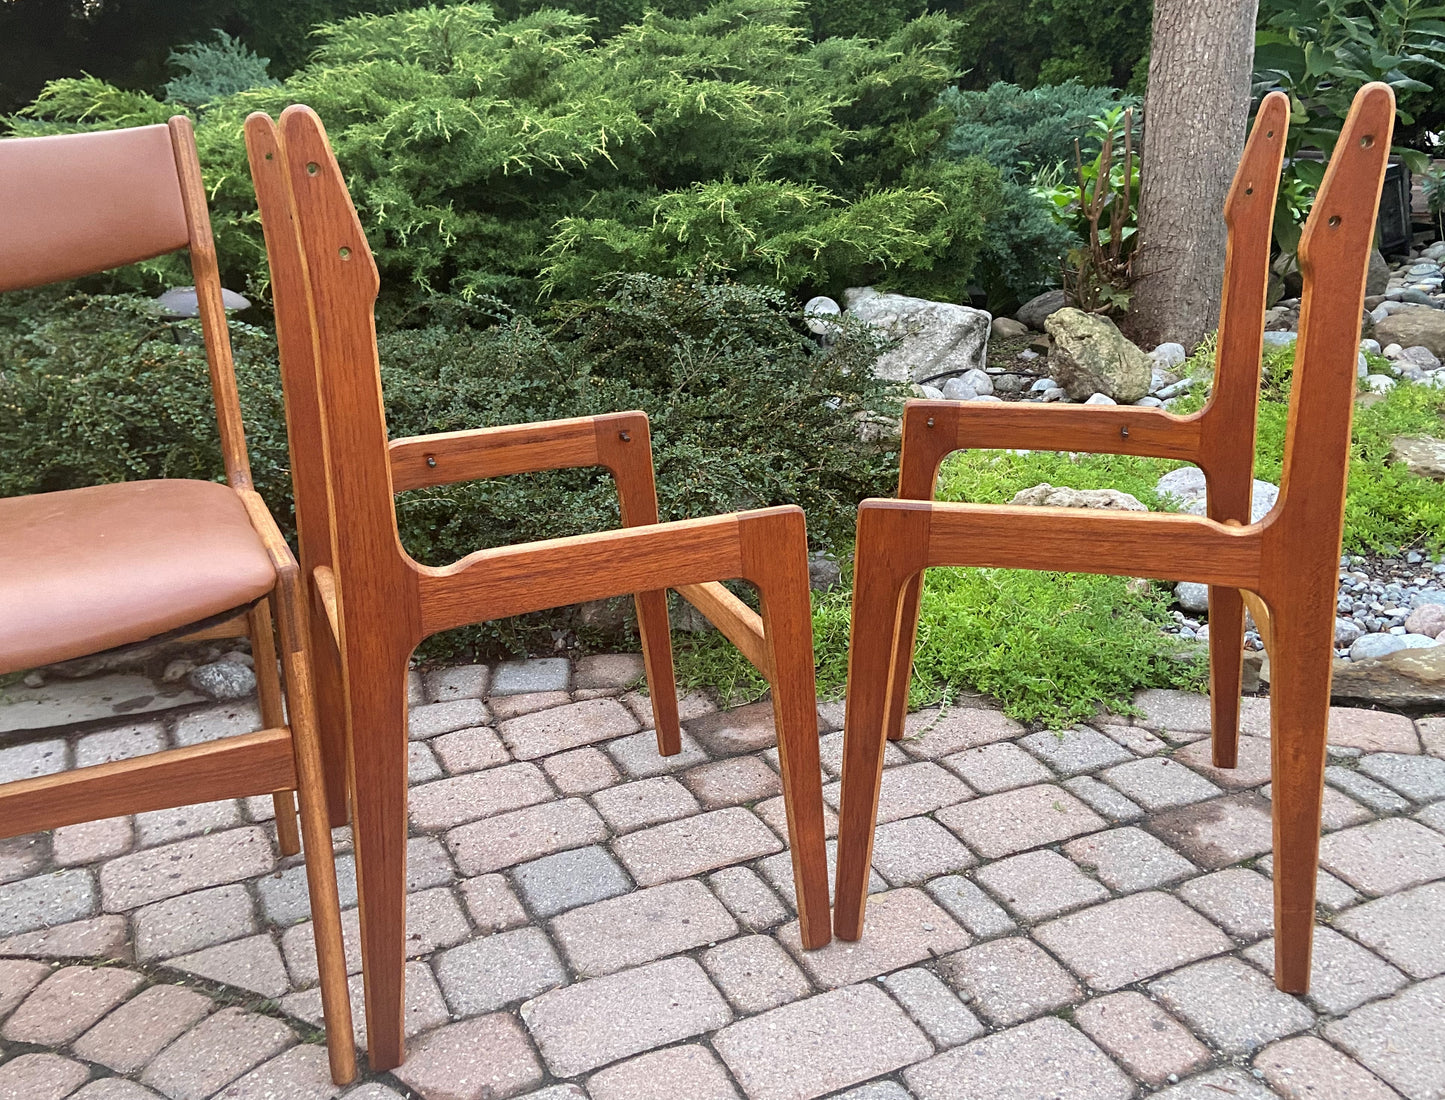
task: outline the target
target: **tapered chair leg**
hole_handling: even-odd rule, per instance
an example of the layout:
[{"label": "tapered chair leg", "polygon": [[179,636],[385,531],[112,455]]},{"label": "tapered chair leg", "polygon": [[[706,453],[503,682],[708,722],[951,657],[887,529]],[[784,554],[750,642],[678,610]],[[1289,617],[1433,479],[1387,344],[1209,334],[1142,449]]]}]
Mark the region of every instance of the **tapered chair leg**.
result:
[{"label": "tapered chair leg", "polygon": [[[928,511],[870,509],[866,501],[859,511],[851,629],[834,918],[834,933],[844,941],[861,938],[887,730],[890,720],[890,674],[901,679],[901,670],[896,666],[897,638],[903,631],[903,603],[908,582],[920,574],[927,545],[929,517]],[[877,629],[882,624],[892,624],[892,629]]]},{"label": "tapered chair leg", "polygon": [[305,842],[305,863],[331,1074],[335,1084],[348,1084],[356,1075],[355,1043],[341,929],[338,890],[327,808],[323,768],[318,742],[310,666],[302,641],[303,630],[282,621],[282,651],[300,806],[301,827]]},{"label": "tapered chair leg", "polygon": [[1210,689],[1213,763],[1216,767],[1233,768],[1237,765],[1245,612],[1243,600],[1238,590],[1212,585],[1209,590],[1209,641]]},{"label": "tapered chair leg", "polygon": [[362,668],[362,661],[348,661],[346,686],[351,705],[350,716],[353,804],[353,835],[357,867],[369,1063],[375,1072],[398,1067],[405,1058],[404,1018],[405,912],[407,836],[407,724],[406,691],[407,654],[390,654]]},{"label": "tapered chair leg", "polygon": [[[248,633],[251,641],[254,670],[257,682],[262,728],[279,728],[288,724],[278,671],[272,619],[268,603],[261,600],[248,613]],[[298,829],[295,798],[292,791],[276,791],[272,795],[279,850],[283,856],[295,855],[301,851],[301,838]]]},{"label": "tapered chair leg", "polygon": [[739,530],[745,575],[760,592],[764,637],[771,674],[772,697],[802,946],[809,949],[825,946],[832,938],[823,810],[810,588],[806,557],[806,532],[803,512],[795,511],[780,515],[740,517]]},{"label": "tapered chair leg", "polygon": [[666,595],[666,591],[649,591],[634,596],[647,681],[654,718],[659,753],[664,756],[673,756],[681,751],[679,712]]},{"label": "tapered chair leg", "polygon": [[318,603],[312,606],[309,618],[310,650],[315,690],[318,739],[324,774],[329,821],[333,828],[346,825],[349,819],[348,775],[350,766],[347,747],[346,702],[343,687],[343,676],[337,644],[323,607]]},{"label": "tapered chair leg", "polygon": [[1272,607],[1271,656],[1272,805],[1275,914],[1275,975],[1277,987],[1287,992],[1306,993],[1310,976],[1330,691],[1333,617],[1317,616],[1315,623],[1300,615],[1289,616],[1289,607]]},{"label": "tapered chair leg", "polygon": [[909,579],[904,589],[896,633],[894,657],[892,661],[888,691],[886,737],[892,741],[901,740],[904,736],[911,680],[913,659],[916,645],[921,603],[921,594],[924,577],[921,573]]}]

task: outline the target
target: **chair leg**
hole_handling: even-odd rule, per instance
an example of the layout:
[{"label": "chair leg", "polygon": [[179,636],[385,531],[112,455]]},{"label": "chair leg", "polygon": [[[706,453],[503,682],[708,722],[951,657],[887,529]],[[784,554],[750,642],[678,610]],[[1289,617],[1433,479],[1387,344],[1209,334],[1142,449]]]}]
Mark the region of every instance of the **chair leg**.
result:
[{"label": "chair leg", "polygon": [[1244,627],[1245,623],[1244,602],[1238,590],[1212,585],[1209,590],[1209,641],[1212,744],[1213,763],[1216,767],[1233,768],[1237,766]]},{"label": "chair leg", "polygon": [[[268,601],[260,601],[248,612],[248,631],[251,642],[254,667],[258,687],[259,705],[263,728],[279,728],[286,725],[287,719],[277,667],[277,656]],[[298,829],[295,800],[291,791],[276,791],[272,795],[279,850],[283,856],[297,855],[301,850],[301,837]]]},{"label": "chair leg", "polygon": [[921,573],[909,579],[904,589],[895,640],[895,651],[890,670],[887,709],[887,738],[891,741],[901,740],[904,736],[912,669],[920,612],[923,577]]},{"label": "chair leg", "polygon": [[286,638],[283,625],[283,653],[300,805],[301,826],[305,839],[305,862],[331,1073],[334,1083],[344,1086],[356,1077],[356,1054],[341,927],[337,885],[320,752],[317,737],[309,660],[299,637]]},{"label": "chair leg", "polygon": [[659,753],[664,756],[677,755],[681,750],[679,712],[670,635],[666,590],[637,593],[634,597]]},{"label": "chair leg", "polygon": [[745,576],[757,586],[761,599],[761,615],[771,674],[772,697],[802,946],[807,949],[821,948],[832,939],[823,807],[810,590],[806,553],[806,526],[801,510],[780,515],[740,518],[739,527]]},{"label": "chair leg", "polygon": [[369,1063],[373,1071],[385,1071],[400,1065],[405,1058],[404,1017],[405,915],[407,834],[407,720],[406,697],[407,653],[368,654],[370,661],[348,658],[346,690],[350,703],[351,788],[361,794],[353,802],[353,836],[357,867]]},{"label": "chair leg", "polygon": [[337,645],[323,608],[313,604],[309,618],[310,650],[313,660],[318,736],[324,772],[329,820],[332,827],[344,826],[349,822],[348,784],[349,765],[346,724],[346,705],[341,664]]},{"label": "chair leg", "polygon": [[870,507],[860,507],[856,547],[839,832],[834,919],[834,933],[843,940],[858,940],[862,934],[885,745],[890,716],[890,682],[902,676],[895,663],[904,595],[909,581],[920,573],[928,541],[928,512]]},{"label": "chair leg", "polygon": [[1331,675],[1333,616],[1288,616],[1288,610],[1271,607],[1273,624],[1271,661],[1272,797],[1275,918],[1275,980],[1281,991],[1306,993],[1310,979]]}]

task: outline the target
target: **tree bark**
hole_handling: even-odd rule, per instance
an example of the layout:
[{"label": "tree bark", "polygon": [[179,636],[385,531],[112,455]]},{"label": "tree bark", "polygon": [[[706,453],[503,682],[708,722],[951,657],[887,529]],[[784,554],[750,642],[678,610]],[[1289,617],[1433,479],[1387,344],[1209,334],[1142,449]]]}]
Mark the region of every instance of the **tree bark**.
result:
[{"label": "tree bark", "polygon": [[1128,327],[1137,341],[1149,345],[1171,340],[1192,347],[1217,325],[1226,239],[1222,210],[1243,146],[1248,118],[1257,0],[1155,0],[1150,63],[1145,101],[1138,248],[1134,263],[1135,282]]}]

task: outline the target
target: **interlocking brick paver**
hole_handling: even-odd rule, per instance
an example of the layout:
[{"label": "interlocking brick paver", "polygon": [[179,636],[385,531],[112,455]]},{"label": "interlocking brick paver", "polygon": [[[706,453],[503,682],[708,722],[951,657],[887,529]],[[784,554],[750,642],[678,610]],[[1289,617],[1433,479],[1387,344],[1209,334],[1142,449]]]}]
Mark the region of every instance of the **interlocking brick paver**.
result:
[{"label": "interlocking brick paver", "polygon": [[622,833],[696,814],[702,809],[699,803],[677,779],[669,776],[660,776],[606,788],[595,793],[591,801],[603,818],[614,831]]},{"label": "interlocking brick paver", "polygon": [[210,998],[198,992],[170,985],[155,985],[144,990],[105,1016],[75,1041],[73,1050],[79,1057],[104,1065],[118,1073],[129,1074],[140,1071],[160,1050],[210,1012],[216,1006]]},{"label": "interlocking brick paver", "polygon": [[173,733],[175,743],[181,747],[204,743],[260,729],[261,723],[259,711],[254,701],[244,701],[224,704],[182,717],[177,721]]},{"label": "interlocking brick paver", "polygon": [[717,761],[694,768],[682,776],[683,782],[706,810],[754,802],[781,794],[780,776],[756,757],[744,756]]},{"label": "interlocking brick paver", "polygon": [[739,1100],[739,1094],[722,1066],[711,1052],[699,1045],[684,1045],[650,1053],[601,1071],[588,1080],[587,1086],[593,1100],[672,1100],[683,1097],[693,1100]]},{"label": "interlocking brick paver", "polygon": [[880,979],[884,986],[924,1030],[940,1049],[946,1049],[978,1037],[985,1029],[982,1023],[934,973],[921,967],[896,972]]},{"label": "interlocking brick paver", "polygon": [[309,1044],[294,1046],[235,1081],[216,1096],[215,1100],[295,1100],[332,1100],[342,1090],[331,1081],[327,1052],[323,1047]]},{"label": "interlocking brick paver", "polygon": [[1111,768],[1102,773],[1102,778],[1135,802],[1150,811],[1166,809],[1202,801],[1221,793],[1220,788],[1174,760],[1160,757],[1137,760]]},{"label": "interlocking brick paver", "polygon": [[[756,868],[791,908],[796,908],[796,890],[794,878],[793,852],[785,851],[758,861]],[[838,841],[834,839],[826,841],[825,851],[830,902],[833,898],[836,880]],[[870,868],[868,889],[871,894],[888,889],[887,884],[878,873]]]},{"label": "interlocking brick paver", "polygon": [[583,976],[598,976],[727,938],[737,933],[738,924],[702,882],[690,879],[641,890],[567,912],[552,922],[552,933],[574,970]]},{"label": "interlocking brick paver", "polygon": [[291,982],[279,950],[269,935],[263,934],[222,944],[171,960],[169,964],[179,970],[269,997],[280,997],[291,990]]},{"label": "interlocking brick paver", "polygon": [[51,1052],[23,1054],[0,1066],[0,1096],[8,1100],[60,1100],[69,1095],[90,1076],[88,1069],[79,1063]]},{"label": "interlocking brick paver", "polygon": [[129,854],[105,863],[99,873],[102,898],[106,912],[120,912],[185,893],[238,881],[268,872],[274,864],[271,845],[262,827],[250,826],[186,840]]},{"label": "interlocking brick paver", "polygon": [[502,874],[488,874],[464,881],[460,888],[463,901],[472,920],[483,933],[499,931],[528,923],[527,913]]},{"label": "interlocking brick paver", "polygon": [[884,1080],[866,1084],[837,1095],[835,1100],[912,1100],[910,1094],[897,1082]]},{"label": "interlocking brick paver", "polygon": [[542,762],[543,769],[563,795],[589,794],[618,782],[620,775],[610,758],[597,747],[588,746],[546,758]]},{"label": "interlocking brick paver", "polygon": [[1016,915],[1030,921],[1042,920],[1107,898],[1110,894],[1099,882],[1085,875],[1061,855],[1048,849],[1020,854],[982,867],[974,875],[975,879]]},{"label": "interlocking brick paver", "polygon": [[1012,918],[975,884],[962,876],[952,875],[934,879],[927,884],[926,890],[957,922],[976,937],[987,938],[1010,933],[1017,927]]},{"label": "interlocking brick paver", "polygon": [[919,889],[899,889],[871,897],[866,909],[863,937],[855,943],[838,939],[819,949],[808,951],[802,949],[799,924],[795,921],[778,930],[777,937],[808,974],[823,988],[836,988],[955,951],[971,943],[969,935]]},{"label": "interlocking brick paver", "polygon": [[1207,734],[1211,731],[1212,723],[1209,698],[1200,694],[1164,689],[1149,689],[1136,694],[1132,703],[1141,712],[1133,721],[1150,728],[1179,732]]},{"label": "interlocking brick paver", "polygon": [[1188,765],[1220,787],[1227,789],[1243,789],[1259,786],[1270,781],[1271,775],[1270,743],[1267,739],[1241,736],[1238,741],[1238,759],[1236,768],[1215,768],[1212,763],[1212,744],[1210,740],[1195,741],[1183,747],[1174,754],[1173,759]]},{"label": "interlocking brick paver", "polygon": [[[1317,873],[1316,906],[1332,913],[1358,903],[1362,900],[1361,895],[1346,883],[1325,870],[1319,869]],[[1273,855],[1266,855],[1258,860],[1255,865],[1260,872],[1271,877],[1273,872]]]},{"label": "interlocking brick paver", "polygon": [[[411,961],[405,965],[405,996],[403,1016],[403,1033],[409,1038],[442,1025],[452,1018],[431,970],[423,962]],[[324,1023],[319,987],[314,987],[291,994],[281,1000],[281,1008],[290,1015],[319,1027]],[[362,976],[358,973],[348,977],[348,991],[351,1008],[354,1037],[359,1049],[366,1050],[365,1026],[366,1022]]]},{"label": "interlocking brick paver", "polygon": [[241,823],[240,806],[234,799],[159,810],[135,815],[135,825],[138,847],[147,848],[229,828]]},{"label": "interlocking brick paver", "polygon": [[180,895],[139,909],[133,914],[136,957],[141,961],[173,957],[255,933],[256,925],[251,898],[243,886],[234,884]]},{"label": "interlocking brick paver", "polygon": [[1275,1100],[1276,1095],[1263,1084],[1244,1071],[1236,1068],[1227,1068],[1207,1072],[1154,1094],[1161,1100],[1216,1100],[1223,1095],[1237,1100]]},{"label": "interlocking brick paver", "polygon": [[523,928],[474,940],[439,954],[435,966],[440,986],[453,1012],[459,1016],[472,1016],[491,1011],[565,984],[567,976],[548,939],[538,928]]},{"label": "interlocking brick paver", "polygon": [[1078,1031],[1060,1019],[1048,1017],[990,1035],[904,1070],[904,1081],[919,1100],[1019,1100],[1019,1082],[1026,1082],[1030,1095],[1065,1100],[1125,1100],[1134,1095],[1134,1086],[1102,1052]]},{"label": "interlocking brick paver", "polygon": [[916,712],[906,717],[904,738],[899,743],[900,747],[911,756],[923,759],[936,759],[983,745],[1012,739],[1025,731],[1020,724],[994,709],[956,706],[941,711],[935,708]]},{"label": "interlocking brick paver", "polygon": [[1138,756],[1150,756],[1168,750],[1169,744],[1146,729],[1141,727],[1100,722],[1097,728],[1109,738]]},{"label": "interlocking brick paver", "polygon": [[511,1014],[497,1014],[449,1025],[416,1042],[408,1060],[394,1072],[397,1078],[429,1100],[498,1100],[516,1095],[542,1082],[543,1074],[520,1026]]},{"label": "interlocking brick paver", "polygon": [[0,954],[52,959],[129,959],[131,950],[125,918],[111,914],[105,914],[100,916],[59,925],[42,930],[19,934],[0,941]]},{"label": "interlocking brick paver", "polygon": [[970,1006],[994,1025],[1009,1026],[1083,1000],[1083,991],[1071,976],[1034,943],[1024,937],[1012,937],[988,942],[940,960],[938,969]]},{"label": "interlocking brick paver", "polygon": [[[1327,785],[1323,789],[1321,813],[1322,830],[1329,832],[1366,822],[1373,819],[1371,811],[1345,794],[1331,786]],[[1261,795],[1267,799],[1272,799],[1272,785],[1266,785],[1260,789]]]},{"label": "interlocking brick paver", "polygon": [[511,695],[498,695],[494,689],[489,698],[488,709],[496,721],[505,721],[526,714],[555,707],[568,705],[572,700],[570,694],[564,691],[528,692]]},{"label": "interlocking brick paver", "polygon": [[1188,858],[1206,868],[1219,868],[1251,858],[1269,850],[1272,844],[1272,827],[1269,803],[1255,792],[1241,792],[1236,794],[1170,810],[1152,816],[1146,824],[1149,829]]},{"label": "interlocking brick paver", "polygon": [[119,726],[87,734],[78,739],[75,749],[75,764],[77,768],[129,759],[160,751],[166,747],[165,731],[161,723],[152,721]]},{"label": "interlocking brick paver", "polygon": [[5,783],[57,773],[66,768],[67,744],[64,739],[49,739],[19,744],[0,749],[0,781]]},{"label": "interlocking brick paver", "polygon": [[[680,721],[686,722],[718,710],[716,703],[706,692],[699,690],[689,690],[678,695],[678,712]],[[654,729],[654,717],[651,698],[638,691],[629,691],[622,696],[623,703],[628,706],[646,729]]]},{"label": "interlocking brick paver", "polygon": [[1439,1025],[1445,1010],[1445,978],[1437,978],[1411,986],[1392,998],[1362,1006],[1343,1019],[1324,1025],[1324,1037],[1357,1059],[1410,1100],[1425,1100],[1445,1094],[1445,1029]]},{"label": "interlocking brick paver", "polygon": [[1445,883],[1434,883],[1373,901],[1345,911],[1335,918],[1333,926],[1377,952],[1415,978],[1429,978],[1445,973]]},{"label": "interlocking brick paver", "polygon": [[232,1008],[224,1008],[202,1021],[155,1057],[141,1076],[141,1082],[175,1100],[204,1100],[249,1070],[273,1057],[296,1041],[293,1032],[279,1021]]},{"label": "interlocking brick paver", "polygon": [[573,675],[573,686],[577,689],[624,689],[639,683],[645,676],[645,665],[642,653],[609,653],[581,657],[576,662]]},{"label": "interlocking brick paver", "polygon": [[[925,814],[972,797],[972,792],[958,779],[936,763],[929,761],[922,761],[884,770],[882,776],[878,806],[878,822],[884,823],[920,814]],[[841,783],[829,783],[823,790],[825,802],[836,810],[841,796]]]},{"label": "interlocking brick paver", "polygon": [[1358,748],[1366,752],[1395,752],[1418,753],[1420,749],[1413,722],[1403,715],[1357,708],[1331,707],[1329,715],[1328,740],[1330,744]]},{"label": "interlocking brick paver", "polygon": [[94,877],[90,871],[76,868],[54,872],[0,885],[0,936],[8,936],[74,920],[91,915],[96,911],[98,900]]},{"label": "interlocking brick paver", "polygon": [[1359,764],[1359,771],[1380,781],[1414,801],[1420,803],[1445,799],[1445,761],[1436,757],[1393,753],[1376,753],[1364,757]]},{"label": "interlocking brick paver", "polygon": [[752,870],[740,867],[730,867],[716,872],[707,878],[711,888],[745,930],[759,932],[773,927],[787,918],[788,910],[769,886]]},{"label": "interlocking brick paver", "polygon": [[482,770],[505,764],[511,757],[495,732],[488,728],[479,727],[459,730],[439,736],[428,742],[415,743],[429,745],[448,774],[455,775]]},{"label": "interlocking brick paver", "polygon": [[1287,1100],[1398,1100],[1398,1094],[1361,1066],[1313,1035],[1280,1041],[1264,1050],[1254,1060],[1255,1068],[1276,1091]]},{"label": "interlocking brick paver", "polygon": [[537,805],[457,827],[446,835],[447,844],[462,874],[469,877],[508,867],[558,851],[598,842],[608,837],[605,825],[592,807],[580,799],[570,799]]},{"label": "interlocking brick paver", "polygon": [[635,832],[619,838],[613,844],[613,850],[641,887],[690,876],[779,851],[783,845],[769,828],[752,813],[740,806],[709,812]]},{"label": "interlocking brick paver", "polygon": [[897,1004],[875,985],[862,984],[839,989],[736,1022],[714,1036],[714,1045],[750,1100],[810,1100],[895,1070],[930,1055],[934,1047]]},{"label": "interlocking brick paver", "polygon": [[467,664],[433,669],[426,672],[423,677],[427,697],[434,702],[445,702],[462,698],[479,698],[485,695],[490,681],[490,670],[486,665]]},{"label": "interlocking brick paver", "polygon": [[1435,803],[1426,807],[1415,815],[1415,819],[1420,821],[1439,832],[1445,833],[1445,803]]},{"label": "interlocking brick paver", "polygon": [[1416,720],[1416,728],[1425,752],[1433,756],[1445,758],[1445,717],[1422,717]]},{"label": "interlocking brick paver", "polygon": [[1077,776],[1064,781],[1063,786],[1093,810],[1111,820],[1120,823],[1136,821],[1144,816],[1144,810],[1131,800],[1113,788],[1091,776]]},{"label": "interlocking brick paver", "polygon": [[412,827],[423,831],[443,829],[552,800],[556,797],[542,770],[533,763],[515,763],[481,772],[466,774],[415,786],[410,790],[409,810]]},{"label": "interlocking brick paver", "polygon": [[1090,1038],[1145,1083],[1157,1087],[1169,1079],[1182,1077],[1207,1063],[1211,1057],[1210,1051],[1156,1004],[1137,992],[1128,991],[1094,999],[1074,1010],[1074,1022]]},{"label": "interlocking brick paver", "polygon": [[937,814],[937,819],[954,832],[974,851],[986,859],[998,858],[1036,847],[1057,842],[1105,827],[1105,821],[1067,791],[1051,785],[1040,785],[1005,792],[947,807]]},{"label": "interlocking brick paver", "polygon": [[[309,888],[304,864],[299,864],[262,877],[254,883],[260,899],[262,912],[268,921],[284,926],[306,919],[310,914]],[[349,852],[335,856],[335,866],[340,907],[345,908],[355,906],[357,902],[355,859]],[[415,870],[413,860],[408,860],[408,872]],[[137,913],[138,918],[146,909]]]},{"label": "interlocking brick paver", "polygon": [[641,727],[632,712],[616,699],[604,697],[575,703],[538,712],[502,722],[498,730],[511,753],[517,760],[528,760],[636,733]]},{"label": "interlocking brick paver", "polygon": [[631,881],[609,853],[599,845],[556,853],[517,867],[513,871],[514,878],[528,906],[540,917],[550,917],[574,908],[613,897],[630,889]]},{"label": "interlocking brick paver", "polygon": [[686,770],[707,761],[709,756],[685,730],[680,734],[680,752],[670,756],[662,756],[658,751],[655,731],[645,729],[638,733],[609,742],[606,747],[613,760],[623,773],[632,778],[647,778]]},{"label": "interlocking brick paver", "polygon": [[[820,759],[823,769],[828,776],[835,778],[841,777],[845,737],[842,732],[838,731],[821,737],[819,741]],[[884,746],[883,761],[885,769],[908,763],[910,758],[898,747],[898,743],[887,741]],[[763,759],[774,769],[778,768],[778,750],[774,747],[763,754]]]},{"label": "interlocking brick paver", "polygon": [[[782,839],[786,842],[788,835],[787,813],[786,802],[782,796],[776,796],[757,803],[750,808],[760,818]],[[827,838],[836,837],[838,830],[838,815],[833,809],[825,804],[823,810],[824,833]]]},{"label": "interlocking brick paver", "polygon": [[1376,896],[1392,893],[1445,876],[1445,837],[1415,821],[1391,818],[1331,834],[1321,840],[1320,864],[1365,894]]},{"label": "interlocking brick paver", "polygon": [[765,749],[777,742],[771,701],[765,701],[703,715],[686,723],[687,732],[705,749],[713,755],[728,755]]},{"label": "interlocking brick paver", "polygon": [[0,959],[0,1017],[7,1015],[37,986],[51,973],[51,966],[37,960],[17,959]]},{"label": "interlocking brick paver", "polygon": [[929,817],[912,817],[880,825],[875,832],[872,865],[893,886],[917,885],[938,875],[956,872],[972,866],[977,862],[969,851],[953,835]]},{"label": "interlocking brick paver", "polygon": [[768,1010],[809,995],[813,990],[806,977],[772,936],[753,935],[736,938],[712,948],[702,954],[701,961],[716,985],[739,1013],[751,1014]]},{"label": "interlocking brick paver", "polygon": [[[1329,1015],[1341,1015],[1363,1003],[1394,992],[1407,983],[1405,975],[1366,949],[1329,928],[1319,927],[1314,930],[1314,943],[1308,1000],[1318,1010]],[[1274,941],[1272,937],[1250,947],[1244,954],[1267,974],[1274,975]]]},{"label": "interlocking brick paver", "polygon": [[[160,1100],[159,1095],[151,1090],[124,1078],[109,1077],[93,1081],[86,1085],[79,1091],[71,1095],[69,1100]],[[354,1093],[355,1100],[367,1099]]]},{"label": "interlocking brick paver", "polygon": [[133,841],[133,828],[129,817],[113,817],[57,828],[52,835],[52,858],[56,865],[63,867],[84,865],[123,854],[131,848]]},{"label": "interlocking brick paver", "polygon": [[11,1041],[56,1046],[69,1042],[84,1032],[109,1011],[132,995],[143,980],[140,976],[125,970],[87,966],[72,966],[57,970],[35,988],[11,1015],[0,1032],[0,1037]]},{"label": "interlocking brick paver", "polygon": [[1072,776],[1132,760],[1135,754],[1089,726],[1079,726],[1061,731],[1040,731],[1024,738],[1018,743],[1062,775]]},{"label": "interlocking brick paver", "polygon": [[490,689],[491,695],[497,696],[568,690],[571,678],[571,663],[564,658],[537,658],[500,663],[494,670]]},{"label": "interlocking brick paver", "polygon": [[410,707],[408,721],[408,731],[410,740],[423,740],[461,729],[486,725],[491,717],[486,706],[475,698],[459,698],[454,700]]},{"label": "interlocking brick paver", "polygon": [[1325,781],[1378,813],[1406,813],[1410,806],[1409,801],[1388,787],[1354,769],[1338,765],[1330,765],[1325,768]]},{"label": "interlocking brick paver", "polygon": [[733,1015],[696,960],[679,956],[554,990],[522,1005],[521,1016],[550,1070],[559,1077],[571,1077],[618,1060],[722,1027]]},{"label": "interlocking brick paver", "polygon": [[1273,929],[1273,889],[1269,880],[1254,871],[1243,868],[1229,868],[1185,882],[1178,890],[1179,896],[1234,936],[1247,940],[1268,934]]},{"label": "interlocking brick paver", "polygon": [[998,742],[944,757],[941,763],[962,778],[973,790],[987,794],[1049,781],[1054,777],[1050,771],[1027,753],[1011,742]]},{"label": "interlocking brick paver", "polygon": [[1079,865],[1092,872],[1112,890],[1126,892],[1155,888],[1187,877],[1198,870],[1192,864],[1153,836],[1138,828],[1126,827],[1084,837],[1065,843],[1063,851]]},{"label": "interlocking brick paver", "polygon": [[45,863],[48,848],[43,834],[33,834],[23,836],[0,839],[0,884],[7,883],[30,876]]},{"label": "interlocking brick paver", "polygon": [[1310,1028],[1315,1022],[1314,1014],[1296,999],[1277,990],[1270,978],[1236,958],[1210,959],[1151,982],[1148,990],[1176,1015],[1181,1017],[1200,1035],[1228,1055],[1250,1054],[1275,1040]]}]

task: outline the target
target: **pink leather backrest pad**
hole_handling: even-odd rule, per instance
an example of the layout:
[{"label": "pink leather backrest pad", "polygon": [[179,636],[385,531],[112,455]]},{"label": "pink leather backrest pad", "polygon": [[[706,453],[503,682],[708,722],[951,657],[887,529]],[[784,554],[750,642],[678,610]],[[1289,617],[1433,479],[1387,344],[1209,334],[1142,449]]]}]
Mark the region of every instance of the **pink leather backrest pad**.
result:
[{"label": "pink leather backrest pad", "polygon": [[112,131],[0,140],[0,292],[35,286],[118,267],[188,246],[188,232],[170,132],[165,124]]}]

